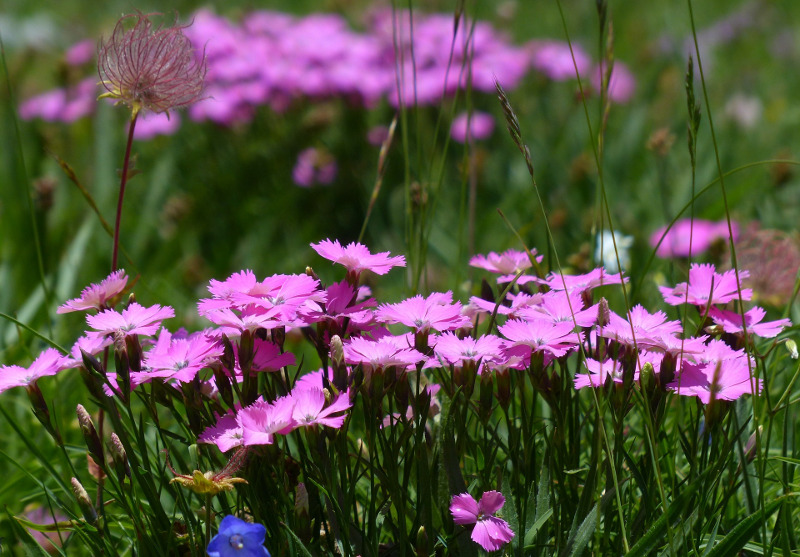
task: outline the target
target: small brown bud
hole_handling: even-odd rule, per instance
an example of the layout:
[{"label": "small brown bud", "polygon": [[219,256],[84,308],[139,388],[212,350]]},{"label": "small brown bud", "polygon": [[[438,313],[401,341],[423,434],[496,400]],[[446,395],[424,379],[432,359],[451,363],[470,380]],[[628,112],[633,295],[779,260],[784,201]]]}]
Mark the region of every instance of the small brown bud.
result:
[{"label": "small brown bud", "polygon": [[81,430],[89,452],[96,463],[103,463],[103,447],[89,413],[82,405],[78,404],[76,408],[76,412]]}]

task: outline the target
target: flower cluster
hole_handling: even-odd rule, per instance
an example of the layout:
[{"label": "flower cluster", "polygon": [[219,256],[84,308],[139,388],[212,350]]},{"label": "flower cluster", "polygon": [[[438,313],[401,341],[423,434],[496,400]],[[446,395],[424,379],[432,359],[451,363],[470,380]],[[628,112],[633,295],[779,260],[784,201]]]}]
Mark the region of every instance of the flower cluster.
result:
[{"label": "flower cluster", "polygon": [[[680,395],[695,398],[712,409],[762,388],[755,372],[756,360],[746,352],[752,335],[773,338],[792,323],[787,319],[764,323],[766,312],[758,307],[733,310],[734,303],[749,300],[751,292],[739,286],[747,271],[718,273],[712,265],[693,265],[687,282],[661,289],[666,304],[694,304],[703,336],[683,336],[683,325],[660,311],[651,312],[639,305],[619,315],[610,309],[604,297],[595,303],[595,289],[623,285],[624,278],[600,268],[579,276],[555,273],[540,277],[536,252],[508,251],[473,257],[471,264],[496,274],[501,285],[517,279],[504,298],[493,300],[474,297],[464,305],[449,292],[436,292],[378,305],[361,283],[365,273],[385,274],[406,261],[387,252],[373,253],[362,244],[325,240],[311,246],[322,257],[345,268],[346,280],[325,286],[309,268],[305,274],[258,277],[249,269],[208,285],[209,297],[198,301],[198,312],[211,326],[199,332],[171,331],[162,324],[175,315],[171,307],[141,305],[131,300],[119,311],[115,302],[128,284],[124,271],[118,271],[63,305],[61,311],[87,310],[88,332],[75,344],[70,358],[53,349],[44,350],[29,368],[9,366],[0,367],[0,391],[22,385],[36,396],[36,380],[79,366],[94,395],[130,400],[130,392],[148,383],[184,399],[197,442],[214,445],[222,452],[236,450],[232,462],[251,451],[288,447],[285,436],[307,435],[309,442],[346,430],[356,408],[372,409],[375,428],[381,429],[424,419],[439,412],[438,395],[470,397],[479,383],[481,416],[489,416],[499,404],[508,411],[512,373],[528,377],[547,403],[555,404],[562,385],[573,382],[575,389],[597,388],[611,395],[627,392],[635,381],[650,396]],[[508,524],[494,515],[505,501],[497,491],[486,491],[478,502],[465,492],[453,497],[450,509],[456,524],[473,524],[472,539],[488,551],[495,551],[515,537]],[[226,544],[262,553],[263,532],[251,525],[233,524],[227,517],[209,549],[209,554],[233,554]],[[238,465],[223,473],[178,474],[174,480],[201,493],[216,494],[246,480],[232,477]],[[298,332],[310,341],[322,361],[321,368],[313,372],[289,373],[298,360],[286,339]],[[108,371],[94,356],[113,344],[115,372]],[[207,402],[206,412],[193,414],[197,401]],[[577,363],[578,372],[568,377],[568,361]],[[479,325],[489,322],[493,327],[479,336]],[[39,419],[47,419],[46,407],[40,406]]]},{"label": "flower cluster", "polygon": [[[273,11],[252,11],[237,23],[204,9],[191,15],[192,26],[154,29],[147,18],[132,15],[133,29],[125,30],[123,20],[99,51],[102,81],[113,95],[130,103],[142,105],[158,113],[199,99],[204,68],[192,52],[205,52],[207,68],[203,98],[189,109],[189,117],[196,121],[210,121],[227,126],[249,121],[261,105],[282,113],[297,99],[345,98],[352,103],[370,107],[385,99],[390,105],[433,104],[471,83],[472,89],[493,94],[495,77],[510,91],[532,70],[554,81],[576,80],[574,54],[578,72],[599,87],[600,70],[579,46],[557,41],[533,41],[517,47],[487,22],[461,20],[454,37],[453,14],[414,14],[413,27],[407,12],[374,11],[365,32],[355,32],[341,15],[318,13],[300,17]],[[96,78],[88,78],[75,85],[41,94],[20,105],[21,117],[70,122],[93,112]],[[135,133],[139,139],[176,131],[180,117],[153,114],[139,122]],[[610,86],[610,97],[617,102],[626,102],[633,93],[634,79],[623,63],[616,60]],[[493,123],[480,114],[471,125],[476,138],[489,134]],[[167,74],[150,75],[146,71],[155,57],[168,57]],[[461,138],[462,123],[455,123],[454,135]],[[81,64],[86,57],[72,56],[70,60]]]}]

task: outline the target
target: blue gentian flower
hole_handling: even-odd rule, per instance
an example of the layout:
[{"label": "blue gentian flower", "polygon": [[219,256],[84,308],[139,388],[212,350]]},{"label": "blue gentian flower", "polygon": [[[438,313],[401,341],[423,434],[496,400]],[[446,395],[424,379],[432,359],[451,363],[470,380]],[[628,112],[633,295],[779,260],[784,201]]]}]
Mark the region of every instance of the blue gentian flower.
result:
[{"label": "blue gentian flower", "polygon": [[267,528],[260,524],[248,523],[232,515],[227,515],[221,522],[218,533],[211,541],[207,549],[208,555],[212,557],[270,557],[270,553],[263,545]]}]

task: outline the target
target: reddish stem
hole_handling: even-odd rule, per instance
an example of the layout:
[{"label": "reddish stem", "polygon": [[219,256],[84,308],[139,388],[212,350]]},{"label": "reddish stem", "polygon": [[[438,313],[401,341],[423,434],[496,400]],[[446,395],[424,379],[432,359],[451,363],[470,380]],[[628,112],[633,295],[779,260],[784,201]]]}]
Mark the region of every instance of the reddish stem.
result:
[{"label": "reddish stem", "polygon": [[128,176],[130,158],[132,146],[134,129],[139,112],[139,110],[134,110],[131,118],[123,164],[114,230],[112,258],[112,272],[117,270],[120,225],[122,212],[124,194]]}]

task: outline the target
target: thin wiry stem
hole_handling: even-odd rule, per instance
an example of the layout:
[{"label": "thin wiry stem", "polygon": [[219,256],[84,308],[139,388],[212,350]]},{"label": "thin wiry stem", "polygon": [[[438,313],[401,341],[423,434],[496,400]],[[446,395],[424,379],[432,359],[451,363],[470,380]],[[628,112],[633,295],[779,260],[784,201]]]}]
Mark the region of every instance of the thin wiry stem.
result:
[{"label": "thin wiry stem", "polygon": [[119,240],[120,226],[125,189],[129,171],[129,167],[134,131],[139,112],[138,110],[134,110],[131,119],[129,127],[127,143],[123,163],[115,222],[112,255],[112,272],[117,270]]}]

